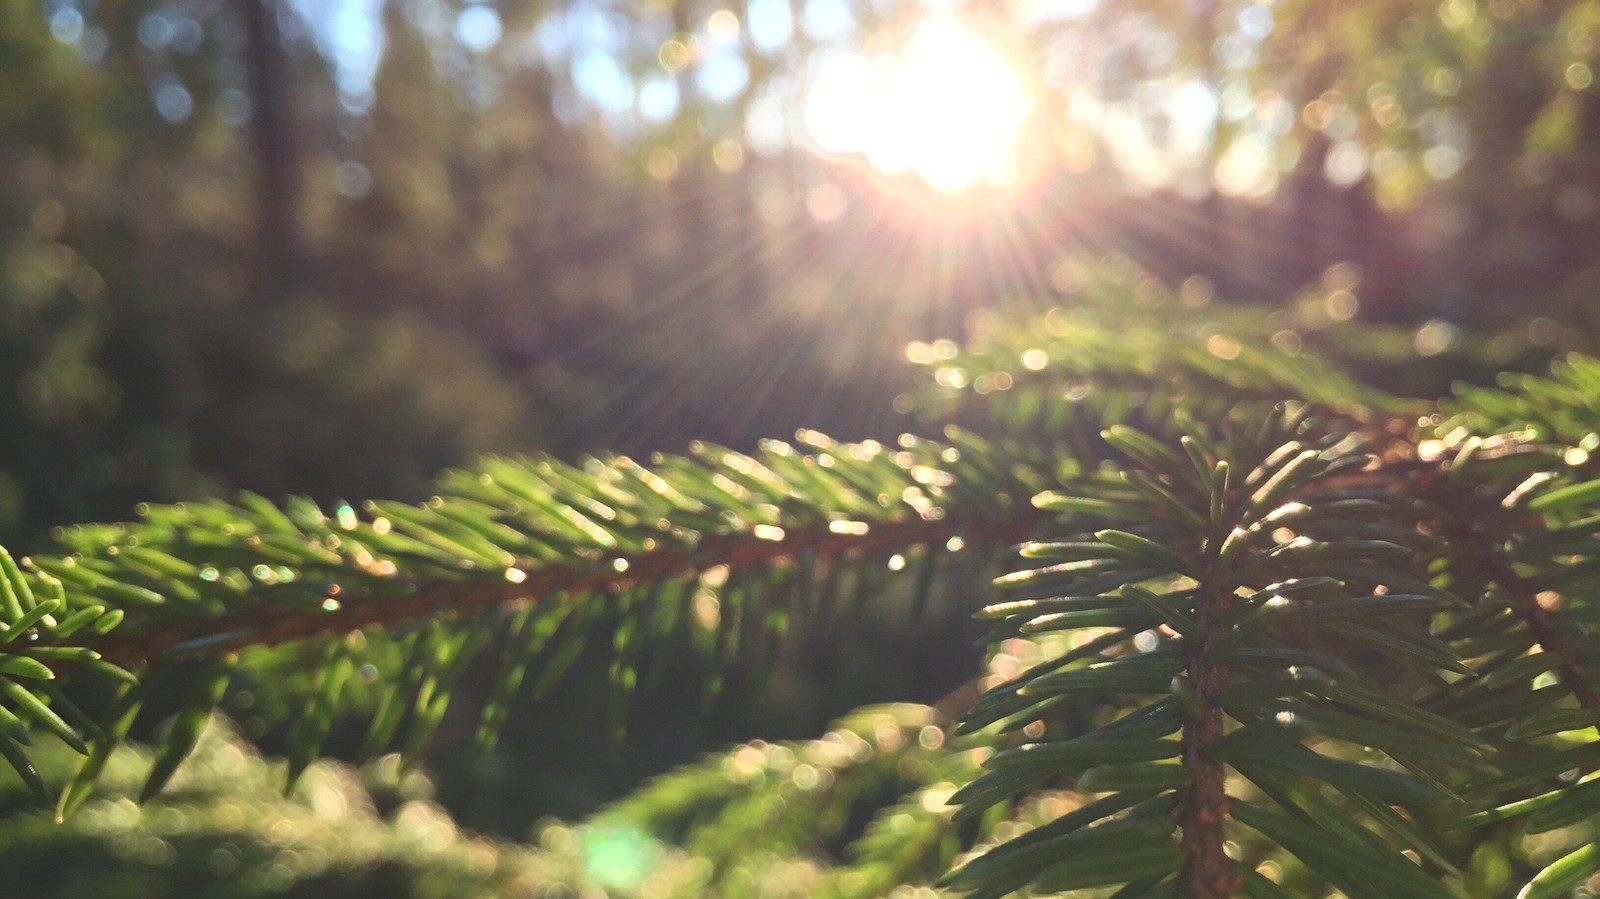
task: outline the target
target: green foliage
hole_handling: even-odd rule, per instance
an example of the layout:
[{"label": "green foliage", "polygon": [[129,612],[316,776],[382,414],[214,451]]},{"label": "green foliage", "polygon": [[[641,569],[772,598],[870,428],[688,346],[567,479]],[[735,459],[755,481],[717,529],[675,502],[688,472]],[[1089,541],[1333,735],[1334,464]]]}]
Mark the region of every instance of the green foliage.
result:
[{"label": "green foliage", "polygon": [[[287,731],[289,788],[312,771],[335,721],[366,718],[366,752],[424,756],[447,711],[472,717],[479,747],[492,745],[518,694],[555,690],[588,644],[610,648],[615,727],[653,666],[672,651],[700,656],[711,692],[743,661],[779,652],[787,635],[899,590],[913,610],[950,564],[979,565],[986,547],[1017,546],[976,616],[989,623],[990,669],[941,706],[862,709],[811,743],[748,743],[663,776],[566,835],[605,857],[623,845],[693,865],[652,881],[667,895],[784,896],[785,882],[824,896],[1050,893],[1129,896],[1477,896],[1525,883],[1524,896],[1558,896],[1600,870],[1592,845],[1600,757],[1595,595],[1600,583],[1600,488],[1593,459],[1600,361],[1569,356],[1548,377],[1518,376],[1429,404],[1392,398],[1269,339],[1233,309],[1161,324],[1172,300],[1157,295],[1116,330],[1116,305],[1149,283],[1099,271],[1080,305],[955,346],[931,345],[918,402],[934,418],[987,409],[989,439],[951,424],[942,438],[842,444],[808,430],[749,455],[710,445],[645,465],[614,455],[567,465],[545,457],[491,457],[441,476],[428,502],[322,506],[303,498],[145,506],[136,522],[63,529],[63,555],[0,556],[0,638],[15,647],[0,658],[1,749],[32,790],[48,791],[26,744],[37,731],[85,755],[58,808],[94,808],[93,783],[117,770],[115,750],[154,684],[184,695],[143,776],[142,801],[174,783],[233,679],[249,678]],[[133,683],[85,713],[56,682]],[[485,697],[465,709],[457,685],[470,664],[495,671]],[[643,889],[648,872],[600,884],[624,896]]]},{"label": "green foliage", "polygon": [[[977,760],[992,741],[981,737],[951,741],[937,710],[920,706],[900,705],[861,709],[842,720],[819,739],[797,744],[750,743],[665,775],[596,815],[589,827],[633,827],[670,840],[709,865],[705,888],[724,896],[744,895],[779,865],[805,864],[832,851],[840,863],[815,872],[804,894],[839,898],[881,896],[902,883],[924,881],[948,867],[961,837],[944,804],[958,783],[974,775]],[[869,823],[841,848],[854,814],[879,806]],[[885,795],[904,798],[883,805]]]},{"label": "green foliage", "polygon": [[[284,764],[263,759],[225,723],[215,718],[207,723],[164,797],[135,803],[151,759],[147,751],[123,745],[109,755],[98,794],[64,825],[24,806],[14,780],[0,780],[0,810],[6,815],[0,852],[9,876],[28,885],[28,896],[55,898],[144,899],[185,895],[339,897],[573,896],[591,879],[578,841],[545,836],[546,848],[500,843],[462,832],[432,800],[433,784],[421,773],[404,771],[397,756],[382,756],[360,770],[329,761],[311,765],[292,799],[280,795]],[[696,869],[691,860],[657,849],[659,867],[675,881],[690,882]],[[41,752],[44,775],[53,779],[72,769],[72,760],[64,749]]]}]

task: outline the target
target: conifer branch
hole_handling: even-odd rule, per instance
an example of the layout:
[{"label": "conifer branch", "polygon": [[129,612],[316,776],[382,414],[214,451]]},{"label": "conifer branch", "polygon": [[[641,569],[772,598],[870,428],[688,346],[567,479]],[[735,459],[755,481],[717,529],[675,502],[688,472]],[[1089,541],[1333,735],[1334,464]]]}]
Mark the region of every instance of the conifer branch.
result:
[{"label": "conifer branch", "polygon": [[[979,616],[991,623],[995,674],[896,724],[896,750],[917,755],[914,777],[885,752],[846,757],[822,740],[757,753],[775,777],[735,785],[719,758],[664,780],[633,808],[651,820],[693,821],[708,801],[723,808],[689,851],[745,865],[748,833],[788,856],[809,851],[819,834],[858,813],[859,790],[796,790],[787,775],[805,752],[862,782],[893,769],[902,790],[853,846],[852,897],[967,859],[939,883],[982,899],[1034,892],[1221,898],[1336,890],[1355,899],[1450,896],[1479,887],[1458,845],[1432,835],[1441,804],[1470,801],[1462,829],[1524,816],[1520,834],[1566,833],[1564,855],[1529,882],[1550,897],[1600,870],[1600,856],[1584,848],[1600,778],[1590,727],[1600,720],[1600,690],[1585,667],[1600,573],[1600,436],[1594,432],[1600,361],[1571,359],[1550,379],[1516,379],[1509,391],[1459,390],[1457,402],[1420,407],[1358,387],[1327,364],[1253,343],[1225,359],[1165,319],[1118,329],[1126,304],[1100,305],[931,356],[933,397],[964,415],[981,406],[1005,435],[994,442],[952,427],[944,444],[907,436],[897,445],[839,444],[809,430],[750,455],[704,444],[646,467],[617,457],[570,466],[544,458],[490,459],[445,475],[427,503],[324,507],[299,497],[141,507],[139,521],[63,529],[64,552],[19,566],[0,556],[0,751],[37,793],[49,792],[23,749],[32,726],[89,755],[63,797],[61,816],[83,802],[147,695],[189,693],[143,792],[159,792],[228,688],[237,649],[307,642],[299,650],[238,656],[253,688],[288,691],[292,772],[318,757],[334,716],[366,711],[351,674],[384,684],[363,751],[425,752],[452,698],[472,659],[492,655],[489,700],[477,704],[479,749],[492,746],[525,681],[539,698],[601,634],[612,649],[612,722],[621,722],[651,647],[688,636],[713,668],[708,697],[759,627],[777,647],[794,613],[834,608],[846,577],[866,596],[888,584],[881,561],[910,549],[898,580],[922,603],[946,550],[1024,543]],[[104,723],[88,720],[50,680],[77,671],[133,684]],[[1048,792],[1072,797],[1022,835],[996,827]],[[385,640],[339,639],[370,628]]]},{"label": "conifer branch", "polygon": [[1515,569],[1502,549],[1480,529],[1457,525],[1447,529],[1453,541],[1466,550],[1464,557],[1477,573],[1502,591],[1511,601],[1514,611],[1542,651],[1554,654],[1560,660],[1555,671],[1560,682],[1578,703],[1600,720],[1600,695],[1591,683],[1577,646],[1556,628],[1551,612],[1540,602],[1539,593]]},{"label": "conifer branch", "polygon": [[1227,629],[1219,619],[1232,604],[1229,593],[1202,589],[1195,599],[1195,620],[1201,636],[1185,648],[1186,672],[1192,692],[1192,708],[1183,730],[1181,760],[1192,779],[1177,813],[1182,845],[1187,857],[1180,879],[1194,899],[1223,899],[1234,894],[1241,884],[1224,849],[1224,824],[1231,805],[1225,789],[1226,766],[1212,755],[1224,735],[1224,714],[1217,697],[1229,678],[1225,667],[1207,659]]},{"label": "conifer branch", "polygon": [[257,646],[275,646],[292,641],[374,627],[389,628],[441,611],[461,618],[498,605],[597,591],[616,592],[636,584],[697,575],[720,566],[732,573],[781,563],[809,552],[820,562],[883,555],[914,546],[939,547],[958,535],[969,546],[1001,546],[1024,541],[1044,516],[1031,509],[1019,509],[1012,519],[949,517],[942,519],[872,523],[864,534],[840,533],[821,527],[785,529],[779,539],[765,539],[749,534],[707,536],[691,550],[667,550],[609,556],[600,563],[583,566],[564,564],[508,569],[505,582],[417,583],[409,591],[373,592],[355,599],[339,601],[337,608],[325,612],[283,604],[273,604],[202,624],[153,630],[143,634],[114,633],[89,644],[102,658],[124,667],[150,665],[191,645],[211,653]]}]

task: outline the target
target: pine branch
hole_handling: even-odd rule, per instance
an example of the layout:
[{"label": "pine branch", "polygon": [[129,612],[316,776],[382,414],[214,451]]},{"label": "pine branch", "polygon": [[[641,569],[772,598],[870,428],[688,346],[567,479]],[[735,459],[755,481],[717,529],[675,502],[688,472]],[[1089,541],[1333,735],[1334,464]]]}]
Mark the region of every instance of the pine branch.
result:
[{"label": "pine branch", "polygon": [[[1600,495],[1600,459],[1585,448],[1600,443],[1591,426],[1596,400],[1585,387],[1600,377],[1600,366],[1593,360],[1571,358],[1557,365],[1552,380],[1523,375],[1504,377],[1508,390],[1459,388],[1455,415],[1434,430],[1444,436],[1427,442],[1426,451],[1435,466],[1413,477],[1413,489],[1442,512],[1433,525],[1457,550],[1452,563],[1502,593],[1536,645],[1556,658],[1555,674],[1572,697],[1600,721],[1600,699],[1578,645],[1558,628],[1556,606],[1564,599],[1519,573],[1510,546],[1538,556],[1530,561],[1541,570],[1543,579],[1569,580],[1558,556],[1595,554],[1600,545],[1586,546],[1584,519]],[[1579,544],[1551,534],[1551,521],[1577,523]],[[1554,540],[1561,549],[1550,552],[1531,549]]]},{"label": "pine branch", "polygon": [[1233,605],[1233,596],[1209,586],[1224,582],[1213,570],[1195,599],[1194,618],[1201,637],[1185,647],[1185,665],[1192,702],[1182,738],[1182,761],[1191,779],[1177,815],[1187,862],[1179,877],[1193,899],[1225,899],[1239,890],[1243,883],[1225,852],[1226,835],[1224,825],[1232,805],[1225,788],[1226,769],[1214,753],[1224,737],[1224,713],[1218,697],[1230,677],[1226,667],[1211,660],[1214,653],[1228,629],[1222,620]]},{"label": "pine branch", "polygon": [[1337,366],[1313,354],[1287,351],[1271,339],[1276,329],[1253,310],[1212,308],[1200,319],[1176,297],[1139,275],[1102,266],[1080,266],[1087,273],[1072,302],[1020,321],[985,320],[963,347],[948,341],[911,345],[906,353],[917,369],[918,383],[907,396],[908,404],[926,419],[941,421],[978,409],[986,413],[992,428],[1069,445],[1082,457],[1093,457],[1100,428],[1121,422],[1160,432],[1168,431],[1181,413],[1212,420],[1239,402],[1257,404],[1261,412],[1286,399],[1313,405],[1326,420],[1345,420],[1355,429],[1371,433],[1396,425],[1408,435],[1418,415],[1428,412],[1427,405],[1395,397],[1358,382]]},{"label": "pine branch", "polygon": [[462,618],[495,606],[594,592],[616,593],[645,582],[696,576],[711,568],[725,568],[732,574],[789,562],[808,554],[819,562],[890,554],[913,546],[942,546],[956,536],[970,546],[1002,546],[1024,541],[1044,516],[1028,508],[1011,520],[953,517],[940,520],[886,522],[868,526],[863,533],[840,533],[824,527],[784,529],[781,537],[759,537],[748,534],[705,537],[693,550],[611,555],[600,565],[558,565],[507,568],[504,583],[412,583],[408,592],[374,592],[337,605],[329,612],[275,604],[202,624],[180,626],[140,635],[116,633],[90,644],[107,661],[125,667],[147,666],[187,651],[223,652],[251,646],[269,647],[292,641],[376,627],[390,629],[422,617],[443,613]]},{"label": "pine branch", "polygon": [[1432,707],[1479,730],[1498,744],[1497,766],[1464,784],[1460,792],[1479,810],[1461,817],[1457,829],[1482,828],[1480,842],[1502,835],[1539,835],[1556,854],[1539,861],[1519,896],[1559,896],[1600,869],[1588,832],[1572,826],[1593,816],[1598,747],[1590,736],[1600,716],[1600,701],[1591,672],[1599,647],[1589,637],[1600,558],[1596,527],[1600,520],[1600,435],[1593,429],[1600,409],[1600,361],[1573,356],[1554,364],[1550,376],[1504,375],[1499,389],[1460,387],[1442,422],[1420,434],[1419,457],[1436,465],[1415,479],[1415,492],[1433,505],[1436,531],[1449,539],[1441,568],[1478,601],[1443,632],[1473,664],[1478,676],[1462,680]]},{"label": "pine branch", "polygon": [[[127,524],[74,526],[59,533],[70,555],[37,554],[0,572],[0,642],[25,635],[33,644],[15,661],[0,655],[0,673],[44,678],[66,665],[141,682],[105,733],[45,686],[30,690],[0,676],[0,751],[26,773],[25,726],[4,707],[32,708],[35,718],[90,755],[62,801],[63,816],[84,799],[110,746],[121,739],[155,680],[177,693],[185,707],[144,790],[153,795],[190,750],[199,727],[225,694],[234,673],[281,657],[256,652],[241,666],[237,652],[302,643],[297,665],[309,667],[291,732],[291,776],[317,756],[357,669],[396,681],[373,715],[366,747],[376,753],[404,734],[405,755],[415,760],[443,719],[455,683],[492,631],[503,631],[508,649],[478,720],[477,745],[491,747],[533,658],[542,658],[534,693],[541,696],[570,668],[595,628],[614,628],[612,720],[620,728],[645,644],[671,635],[676,620],[708,632],[698,648],[711,656],[708,698],[747,643],[743,630],[765,630],[770,654],[796,614],[834,604],[844,569],[856,568],[855,602],[900,579],[912,585],[912,612],[924,605],[939,558],[971,548],[973,558],[1025,538],[1044,516],[1025,501],[1053,477],[972,435],[952,430],[953,446],[907,435],[895,451],[876,443],[840,444],[814,432],[801,432],[802,448],[770,440],[755,457],[702,443],[692,448],[698,458],[660,457],[650,469],[622,457],[570,467],[544,458],[492,459],[441,476],[438,495],[418,506],[372,501],[363,517],[343,503],[332,510],[293,496],[280,505],[246,493],[238,501],[141,507],[141,519]],[[209,674],[172,680],[177,662],[192,656]],[[867,567],[887,562],[889,574],[868,576]],[[699,601],[710,600],[710,623]]]},{"label": "pine branch", "polygon": [[1499,545],[1479,529],[1461,524],[1462,518],[1452,516],[1453,524],[1446,529],[1450,537],[1463,551],[1463,562],[1501,590],[1510,599],[1517,616],[1525,625],[1543,652],[1552,653],[1559,661],[1555,670],[1561,683],[1579,703],[1594,716],[1596,723],[1600,725],[1600,695],[1590,682],[1589,674],[1577,646],[1557,629],[1550,610],[1541,603],[1538,590],[1528,584],[1527,579],[1519,575]]},{"label": "pine branch", "polygon": [[[981,613],[997,621],[996,641],[1088,627],[1104,634],[986,693],[967,716],[963,729],[998,728],[1002,734],[1043,724],[1045,739],[1003,751],[954,798],[969,815],[1011,796],[1065,781],[1083,793],[1112,794],[1061,820],[1060,830],[1002,844],[950,875],[946,883],[988,899],[1025,886],[1048,892],[1123,884],[1132,895],[1165,885],[1200,899],[1232,897],[1250,881],[1224,850],[1239,825],[1256,831],[1350,896],[1443,896],[1445,890],[1417,865],[1381,846],[1368,828],[1376,824],[1428,846],[1428,839],[1390,806],[1423,806],[1436,798],[1437,764],[1476,765],[1485,746],[1466,729],[1412,707],[1342,660],[1364,655],[1364,669],[1385,663],[1401,670],[1461,666],[1417,616],[1458,602],[1438,592],[1412,595],[1391,588],[1413,583],[1405,563],[1427,535],[1384,521],[1400,510],[1346,479],[1356,470],[1368,474],[1373,458],[1350,451],[1344,432],[1282,416],[1244,432],[1237,418],[1226,421],[1223,438],[1193,427],[1178,447],[1127,428],[1111,428],[1104,439],[1125,457],[1119,481],[1087,481],[1075,496],[1044,495],[1040,506],[1065,514],[1076,535],[1067,541],[1026,545],[1024,556],[1055,562],[1006,576],[996,583],[1008,598]],[[1050,733],[1077,703],[1115,695],[1108,723]],[[1362,750],[1383,752],[1417,777],[1340,759]],[[1236,774],[1252,782],[1276,808],[1229,796],[1226,782]],[[1312,737],[1340,752],[1331,757],[1307,746]],[[1328,800],[1324,785],[1346,794],[1348,804]]]},{"label": "pine branch", "polygon": [[[544,695],[601,632],[614,653],[612,722],[622,723],[644,659],[686,631],[719,682],[758,629],[778,648],[793,616],[836,609],[841,593],[872,594],[889,581],[909,586],[915,615],[948,551],[1022,543],[1023,564],[997,580],[983,617],[1008,676],[947,698],[921,727],[999,751],[973,776],[975,758],[925,752],[928,778],[906,777],[858,845],[861,868],[835,879],[882,885],[979,842],[987,849],[941,881],[978,899],[1035,891],[1222,897],[1339,891],[1353,899],[1446,896],[1455,884],[1478,890],[1465,848],[1436,839],[1429,822],[1448,819],[1533,835],[1566,854],[1534,877],[1531,895],[1552,894],[1600,869],[1600,856],[1579,846],[1600,793],[1600,694],[1588,671],[1600,650],[1587,636],[1600,584],[1600,361],[1568,358],[1547,378],[1520,376],[1427,409],[1362,387],[1327,364],[1250,338],[1249,313],[1227,313],[1215,326],[1132,309],[1125,292],[1014,329],[992,328],[964,348],[941,342],[908,353],[928,371],[919,402],[991,413],[1000,441],[949,428],[944,442],[839,444],[811,431],[748,455],[704,444],[646,467],[619,457],[570,466],[539,458],[491,459],[444,475],[429,502],[325,508],[301,498],[145,507],[136,522],[66,528],[63,552],[16,565],[0,552],[0,750],[36,791],[47,790],[24,749],[35,727],[88,754],[59,809],[80,805],[152,689],[182,708],[142,793],[153,795],[184,759],[238,667],[292,700],[290,779],[317,756],[334,716],[350,712],[352,690],[380,694],[367,734],[370,753],[400,742],[413,760],[427,747],[469,662],[492,645],[494,678],[475,733],[489,747],[534,664],[534,696]],[[811,794],[794,820],[774,818],[785,784],[728,786],[722,757],[692,772],[701,793],[642,792],[663,821],[727,799],[703,851],[740,864],[740,822],[791,857],[838,818],[849,791]],[[58,674],[134,681],[104,722],[89,721],[52,682]],[[1026,835],[995,826],[1042,794],[1071,798]],[[789,774],[794,758],[827,746],[737,749]],[[954,780],[953,814],[935,805]]]}]

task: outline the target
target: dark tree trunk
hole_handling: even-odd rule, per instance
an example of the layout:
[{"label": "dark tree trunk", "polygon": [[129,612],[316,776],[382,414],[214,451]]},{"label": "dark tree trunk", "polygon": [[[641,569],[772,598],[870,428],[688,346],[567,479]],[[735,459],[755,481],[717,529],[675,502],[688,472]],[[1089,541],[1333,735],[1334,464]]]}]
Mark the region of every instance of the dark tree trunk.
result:
[{"label": "dark tree trunk", "polygon": [[278,4],[273,0],[241,0],[246,36],[245,56],[249,89],[252,97],[251,138],[257,169],[257,233],[260,269],[257,280],[258,292],[280,295],[294,288],[303,274],[304,254],[297,218],[299,191],[299,166],[288,93],[288,75],[278,23]]}]

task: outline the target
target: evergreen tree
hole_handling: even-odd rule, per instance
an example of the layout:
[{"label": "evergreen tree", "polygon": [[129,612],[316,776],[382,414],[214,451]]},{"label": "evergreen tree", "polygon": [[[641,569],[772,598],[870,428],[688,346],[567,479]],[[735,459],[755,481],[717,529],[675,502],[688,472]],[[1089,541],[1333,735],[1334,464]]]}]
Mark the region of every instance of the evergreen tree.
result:
[{"label": "evergreen tree", "polygon": [[[593,839],[586,876],[605,889],[688,895],[886,895],[921,884],[941,893],[1179,896],[1563,896],[1600,870],[1592,835],[1597,700],[1590,618],[1600,571],[1595,463],[1600,361],[1572,355],[1542,374],[1430,401],[1390,396],[1271,336],[1259,313],[1213,305],[1197,312],[1128,267],[1084,266],[1067,302],[1022,322],[986,318],[966,342],[913,346],[926,378],[910,401],[947,425],[939,436],[845,445],[806,429],[753,455],[706,444],[647,465],[614,455],[568,465],[543,457],[489,457],[441,476],[432,500],[324,507],[303,498],[143,506],[136,522],[64,528],[59,553],[1,558],[0,753],[64,821],[85,805],[148,698],[182,697],[153,753],[138,796],[145,802],[184,782],[183,764],[232,689],[248,683],[255,713],[287,724],[286,784],[294,792],[337,722],[364,716],[367,755],[395,749],[408,765],[426,756],[447,717],[468,716],[480,751],[490,749],[521,692],[553,689],[589,644],[609,646],[612,722],[676,651],[703,659],[707,696],[780,654],[791,633],[897,599],[908,621],[954,570],[999,566],[991,587],[969,598],[990,629],[988,669],[936,706],[865,709],[810,743],[750,743],[665,775],[556,842]],[[54,788],[31,762],[31,733],[43,732],[83,755],[69,783]],[[658,878],[627,864],[650,855],[699,861]],[[471,664],[495,671],[485,696],[462,690]]]}]

